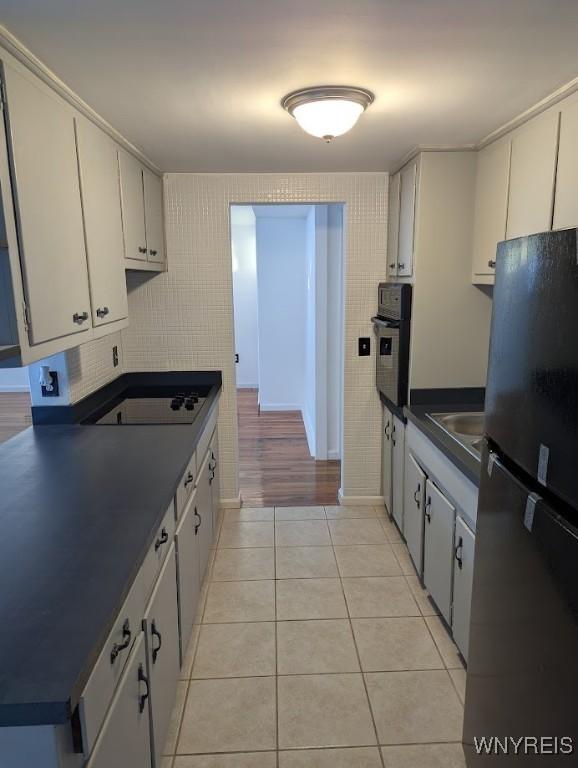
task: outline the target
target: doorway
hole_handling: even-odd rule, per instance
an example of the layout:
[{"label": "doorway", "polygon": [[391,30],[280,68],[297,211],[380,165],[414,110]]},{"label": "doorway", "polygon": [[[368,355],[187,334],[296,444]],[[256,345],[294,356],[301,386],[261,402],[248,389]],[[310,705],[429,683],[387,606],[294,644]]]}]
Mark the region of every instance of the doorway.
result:
[{"label": "doorway", "polygon": [[340,482],[342,442],[343,384],[343,302],[344,208],[343,204],[287,205],[261,205],[231,205],[231,241],[237,390],[239,422],[240,488],[245,505],[336,504]]}]

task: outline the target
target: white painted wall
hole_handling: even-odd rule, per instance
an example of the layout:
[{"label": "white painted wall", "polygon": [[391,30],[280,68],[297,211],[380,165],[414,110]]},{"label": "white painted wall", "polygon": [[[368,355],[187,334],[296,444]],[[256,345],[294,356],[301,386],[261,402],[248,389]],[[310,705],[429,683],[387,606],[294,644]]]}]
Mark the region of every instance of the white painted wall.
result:
[{"label": "white painted wall", "polygon": [[259,349],[259,400],[262,410],[301,410],[303,406],[305,385],[305,355],[304,342],[306,330],[306,218],[279,218],[257,215],[256,230],[257,260]]},{"label": "white painted wall", "polygon": [[29,391],[28,367],[21,367],[19,368],[0,368],[0,392],[6,392]]},{"label": "white painted wall", "polygon": [[317,349],[316,328],[317,324],[316,317],[316,214],[317,206],[312,206],[306,220],[306,296],[305,311],[306,315],[305,352],[304,384],[305,391],[302,409],[302,413],[310,454],[315,457],[317,449],[317,398],[316,353]]},{"label": "white painted wall", "polygon": [[239,357],[239,362],[236,366],[236,376],[237,388],[258,388],[258,320],[256,236],[256,218],[251,206],[231,206],[231,238],[233,281],[233,294],[235,325],[235,350]]},{"label": "white painted wall", "polygon": [[343,357],[343,324],[344,320],[343,301],[344,213],[342,205],[327,205],[327,377],[326,382],[327,404],[327,458],[336,459],[341,458],[342,427]]}]

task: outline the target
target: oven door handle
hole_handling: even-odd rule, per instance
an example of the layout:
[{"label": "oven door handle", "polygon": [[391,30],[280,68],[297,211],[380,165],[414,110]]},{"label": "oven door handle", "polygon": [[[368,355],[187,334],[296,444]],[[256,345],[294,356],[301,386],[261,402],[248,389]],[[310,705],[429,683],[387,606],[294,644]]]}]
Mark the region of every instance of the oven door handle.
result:
[{"label": "oven door handle", "polygon": [[399,328],[400,326],[399,321],[391,320],[385,320],[381,318],[376,316],[376,317],[371,318],[372,323],[377,327],[390,328]]}]

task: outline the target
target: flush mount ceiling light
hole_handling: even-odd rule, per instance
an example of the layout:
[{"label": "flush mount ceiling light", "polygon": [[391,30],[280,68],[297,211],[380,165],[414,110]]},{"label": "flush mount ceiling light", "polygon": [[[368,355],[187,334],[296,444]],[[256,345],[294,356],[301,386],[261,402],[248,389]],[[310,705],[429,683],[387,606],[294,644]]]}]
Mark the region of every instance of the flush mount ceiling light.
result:
[{"label": "flush mount ceiling light", "polygon": [[356,123],[359,117],[374,100],[374,95],[369,91],[363,88],[344,86],[321,86],[303,89],[293,92],[284,97],[281,103],[283,107],[293,116],[304,131],[329,143],[332,139],[349,131]]}]

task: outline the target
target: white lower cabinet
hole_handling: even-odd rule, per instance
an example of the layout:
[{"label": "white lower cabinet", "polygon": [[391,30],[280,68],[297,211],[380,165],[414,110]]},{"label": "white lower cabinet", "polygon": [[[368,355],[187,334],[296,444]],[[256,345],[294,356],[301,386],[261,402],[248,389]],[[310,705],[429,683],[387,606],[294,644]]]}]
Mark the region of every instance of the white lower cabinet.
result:
[{"label": "white lower cabinet", "polygon": [[181,660],[183,660],[192,631],[197,608],[200,589],[199,549],[198,538],[197,517],[195,513],[196,491],[191,498],[183,514],[175,535],[178,579],[178,600]]},{"label": "white lower cabinet", "polygon": [[210,482],[212,473],[210,467],[211,463],[210,451],[208,451],[199,471],[198,483],[196,491],[195,512],[197,519],[197,526],[199,538],[199,559],[200,575],[201,583],[207,567],[213,536],[213,512],[211,486]]},{"label": "white lower cabinet", "polygon": [[155,588],[148,604],[143,622],[143,628],[145,632],[148,677],[150,684],[150,694],[149,699],[151,726],[151,748],[154,768],[160,768],[162,756],[174,702],[180,669],[180,664],[175,546],[172,544]]},{"label": "white lower cabinet", "polygon": [[427,480],[426,484],[424,550],[423,580],[446,622],[451,623],[452,574],[453,562],[453,547],[455,516],[455,508],[445,496],[431,481]]},{"label": "white lower cabinet", "polygon": [[453,597],[452,628],[455,641],[464,658],[468,661],[468,655],[472,585],[475,542],[475,536],[459,515],[456,519],[454,553],[453,578]]},{"label": "white lower cabinet", "polygon": [[141,632],[135,642],[113,698],[102,729],[86,768],[151,768],[150,725],[148,699],[150,695],[150,682],[147,675],[144,634]]},{"label": "white lower cabinet", "polygon": [[382,446],[382,493],[387,511],[391,516],[392,512],[392,442],[393,416],[387,407],[383,406],[383,423]]},{"label": "white lower cabinet", "polygon": [[405,461],[404,494],[404,533],[408,549],[418,574],[421,575],[423,562],[424,516],[424,504],[426,481],[426,476],[412,454],[408,452]]},{"label": "white lower cabinet", "polygon": [[216,538],[218,530],[220,507],[220,469],[218,447],[218,433],[216,429],[209,448],[210,458],[210,464],[209,469],[211,473],[209,481],[211,491],[213,540]]},{"label": "white lower cabinet", "polygon": [[393,415],[392,442],[392,515],[400,530],[403,532],[404,518],[404,474],[405,452],[405,426],[402,420]]}]

